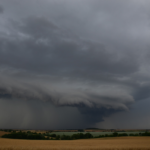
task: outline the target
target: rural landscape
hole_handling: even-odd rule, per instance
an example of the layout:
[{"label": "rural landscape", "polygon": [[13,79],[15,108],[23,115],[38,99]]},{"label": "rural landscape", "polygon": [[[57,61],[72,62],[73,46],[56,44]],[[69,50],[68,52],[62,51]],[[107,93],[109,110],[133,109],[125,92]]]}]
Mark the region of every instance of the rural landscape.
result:
[{"label": "rural landscape", "polygon": [[18,130],[4,129],[0,131],[0,150],[60,150],[58,149],[67,150],[120,150],[149,150],[150,146],[150,134],[149,130],[129,130],[125,131],[115,130],[114,131],[110,130],[86,129],[81,131],[81,129],[79,130],[52,130],[48,131],[40,130]]},{"label": "rural landscape", "polygon": [[0,0],[0,150],[150,150],[150,0]]}]

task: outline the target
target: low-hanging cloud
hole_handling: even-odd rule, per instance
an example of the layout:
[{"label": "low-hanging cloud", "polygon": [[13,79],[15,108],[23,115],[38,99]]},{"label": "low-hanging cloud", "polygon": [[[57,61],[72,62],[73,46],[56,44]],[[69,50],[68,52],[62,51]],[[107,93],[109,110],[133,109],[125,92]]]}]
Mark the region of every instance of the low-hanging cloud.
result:
[{"label": "low-hanging cloud", "polygon": [[0,91],[0,98],[7,101],[13,101],[18,100],[23,101],[19,103],[24,103],[24,101],[30,103],[33,101],[41,101],[41,103],[46,103],[51,102],[54,106],[59,107],[67,107],[78,108],[78,111],[84,116],[83,119],[87,124],[88,125],[93,125],[98,122],[103,120],[103,117],[119,111],[123,111],[128,110],[128,108],[134,101],[133,97],[127,93],[121,92],[116,90],[112,91],[106,90],[103,92],[95,92],[87,91],[84,89],[80,90],[74,87],[71,88],[71,87],[66,84],[65,87],[60,87],[61,83],[60,80],[58,86],[55,85],[55,89],[52,82],[52,85],[45,86],[43,81],[41,83],[37,80],[36,79],[36,83],[31,81],[26,80],[22,81],[23,80],[19,81],[14,78],[6,77],[2,77],[1,75],[1,79],[0,84],[1,82]]}]

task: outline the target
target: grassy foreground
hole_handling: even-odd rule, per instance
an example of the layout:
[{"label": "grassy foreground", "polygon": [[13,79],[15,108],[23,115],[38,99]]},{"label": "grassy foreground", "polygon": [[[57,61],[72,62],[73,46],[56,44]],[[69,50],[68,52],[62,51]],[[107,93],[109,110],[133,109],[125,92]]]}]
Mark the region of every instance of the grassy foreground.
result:
[{"label": "grassy foreground", "polygon": [[74,140],[70,141],[64,140],[25,140],[12,139],[8,139],[0,138],[0,150],[150,150],[150,137],[114,137],[112,138],[106,138],[94,139]]}]

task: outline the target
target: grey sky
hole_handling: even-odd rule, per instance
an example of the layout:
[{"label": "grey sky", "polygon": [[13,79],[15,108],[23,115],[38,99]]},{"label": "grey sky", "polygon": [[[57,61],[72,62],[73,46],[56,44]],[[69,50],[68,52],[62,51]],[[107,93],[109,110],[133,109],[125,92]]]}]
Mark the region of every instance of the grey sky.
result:
[{"label": "grey sky", "polygon": [[[150,98],[149,89],[150,91],[150,69],[149,65],[150,47],[149,41],[150,37],[150,2],[147,0],[128,0],[124,1],[116,0],[25,0],[0,0],[0,103],[3,111],[9,110],[5,112],[6,116],[0,116],[1,120],[0,127],[4,128],[7,123],[12,121],[15,117],[18,118],[18,123],[12,125],[13,128],[81,128],[93,126],[100,126],[112,127],[107,125],[107,120],[112,121],[112,126],[121,128],[122,124],[116,119],[113,120],[113,114],[119,118],[125,114],[129,120],[134,119],[130,113],[136,114],[140,108],[142,118],[146,115],[142,112],[146,104],[145,100]],[[21,107],[24,111],[19,114],[19,115],[12,111],[15,109],[19,111]],[[38,115],[43,123],[36,126]],[[21,116],[25,116],[27,121],[22,122]],[[138,102],[142,103],[141,107],[135,108]],[[66,119],[65,123],[61,126],[62,118]],[[145,126],[139,120],[141,128]],[[127,128],[131,128],[129,124]],[[134,123],[131,123],[132,128]]]}]

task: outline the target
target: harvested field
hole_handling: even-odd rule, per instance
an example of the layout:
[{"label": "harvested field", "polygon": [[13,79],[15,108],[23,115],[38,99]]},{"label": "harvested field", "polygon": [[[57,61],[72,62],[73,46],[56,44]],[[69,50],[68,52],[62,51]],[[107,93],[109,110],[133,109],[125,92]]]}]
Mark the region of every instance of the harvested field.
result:
[{"label": "harvested field", "polygon": [[24,140],[6,139],[0,138],[0,150],[61,150],[59,149],[64,150],[150,150],[150,137],[119,137],[115,138],[106,138],[96,139],[78,140],[70,140],[72,141],[62,140]]},{"label": "harvested field", "polygon": [[4,135],[5,134],[10,134],[10,132],[8,132],[0,131],[0,137]]}]

